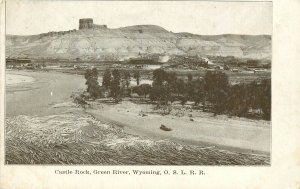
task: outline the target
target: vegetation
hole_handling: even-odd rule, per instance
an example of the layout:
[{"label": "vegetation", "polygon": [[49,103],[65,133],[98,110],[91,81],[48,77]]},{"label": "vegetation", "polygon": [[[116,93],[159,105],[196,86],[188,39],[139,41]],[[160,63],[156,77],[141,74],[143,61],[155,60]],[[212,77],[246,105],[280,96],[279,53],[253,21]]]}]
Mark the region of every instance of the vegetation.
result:
[{"label": "vegetation", "polygon": [[204,79],[205,85],[204,83],[204,88],[206,100],[208,100],[213,105],[215,113],[219,113],[223,112],[226,108],[226,103],[229,92],[229,84],[228,77],[225,73],[219,72],[212,72],[208,71],[205,76]]},{"label": "vegetation", "polygon": [[129,88],[131,75],[129,71],[125,70],[122,72],[122,85],[125,86],[126,86],[127,90]]},{"label": "vegetation", "polygon": [[138,86],[140,83],[140,78],[141,76],[139,70],[135,70],[134,73],[133,77],[136,79],[136,82]]},{"label": "vegetation", "polygon": [[144,98],[148,97],[146,96],[149,95],[152,89],[151,85],[147,84],[142,84],[133,88],[133,92],[138,94],[140,96],[144,96]]},{"label": "vegetation", "polygon": [[117,101],[119,101],[121,94],[121,86],[120,88],[121,75],[120,71],[118,69],[114,69],[112,72],[112,78],[110,88],[111,96]]},{"label": "vegetation", "polygon": [[98,70],[95,68],[91,69],[87,69],[85,73],[86,84],[87,86],[87,91],[89,94],[91,98],[96,99],[102,97],[101,88],[98,82]]},{"label": "vegetation", "polygon": [[109,69],[106,69],[103,76],[102,86],[106,88],[109,88],[111,84],[112,77],[111,72]]},{"label": "vegetation", "polygon": [[251,110],[252,115],[253,114],[257,114],[262,115],[264,119],[269,120],[270,120],[271,116],[271,81],[270,79],[266,79],[259,82],[259,83],[255,81],[249,84],[243,84],[232,86],[230,89],[230,94],[228,98],[227,108],[232,111],[230,111],[231,114],[239,116],[247,116],[248,112]]},{"label": "vegetation", "polygon": [[[98,83],[98,73],[96,68],[86,71],[85,77],[87,80],[87,91],[92,99],[101,98],[103,93],[106,92],[118,103],[123,97],[131,97],[131,92],[135,93],[144,98],[148,98],[159,106],[165,108],[169,111],[171,111],[171,106],[174,101],[178,101],[183,105],[188,101],[194,102],[194,107],[202,108],[205,112],[207,110],[213,112],[215,115],[220,114],[227,114],[231,116],[248,117],[257,117],[270,120],[271,114],[271,80],[267,79],[246,84],[230,85],[228,76],[224,73],[220,71],[207,71],[203,78],[195,78],[191,75],[188,75],[187,80],[180,78],[173,72],[167,72],[162,69],[153,70],[153,81],[152,85],[146,84],[139,85],[141,75],[136,69],[132,75],[129,71],[121,71],[117,69],[111,70],[105,70],[103,77],[102,88]],[[131,74],[137,83],[137,86],[130,86]]]}]

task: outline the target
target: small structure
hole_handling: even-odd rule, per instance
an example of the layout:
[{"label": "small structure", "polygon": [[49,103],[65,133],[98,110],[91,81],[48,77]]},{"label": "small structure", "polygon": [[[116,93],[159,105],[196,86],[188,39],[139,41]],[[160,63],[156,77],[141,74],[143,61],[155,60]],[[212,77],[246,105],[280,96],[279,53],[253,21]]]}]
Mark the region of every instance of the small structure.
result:
[{"label": "small structure", "polygon": [[157,62],[152,59],[148,59],[144,58],[146,59],[141,58],[139,59],[130,59],[128,63],[129,64],[140,65],[149,64],[147,65],[156,64],[161,64]]}]

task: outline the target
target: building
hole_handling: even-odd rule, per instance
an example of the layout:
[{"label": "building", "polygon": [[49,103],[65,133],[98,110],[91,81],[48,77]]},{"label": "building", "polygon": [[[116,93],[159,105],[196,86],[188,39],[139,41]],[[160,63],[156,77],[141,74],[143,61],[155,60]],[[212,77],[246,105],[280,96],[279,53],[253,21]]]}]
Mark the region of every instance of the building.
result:
[{"label": "building", "polygon": [[27,58],[6,58],[6,66],[20,66],[18,67],[29,65],[27,64],[31,64],[31,60]]},{"label": "building", "polygon": [[142,59],[130,59],[128,63],[129,64],[139,65],[137,64],[141,65],[145,64],[147,65],[156,64],[160,64],[162,63],[157,63],[159,62],[152,60],[154,59],[144,59],[140,58]]}]

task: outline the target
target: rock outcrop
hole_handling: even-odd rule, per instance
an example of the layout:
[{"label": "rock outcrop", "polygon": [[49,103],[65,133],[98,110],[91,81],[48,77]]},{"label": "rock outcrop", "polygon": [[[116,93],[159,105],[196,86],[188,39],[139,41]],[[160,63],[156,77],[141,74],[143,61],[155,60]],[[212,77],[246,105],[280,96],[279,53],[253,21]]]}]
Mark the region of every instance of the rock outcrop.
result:
[{"label": "rock outcrop", "polygon": [[84,19],[80,19],[79,22],[79,30],[84,29],[107,29],[107,25],[97,25],[93,23],[93,19],[91,18],[82,18]]}]

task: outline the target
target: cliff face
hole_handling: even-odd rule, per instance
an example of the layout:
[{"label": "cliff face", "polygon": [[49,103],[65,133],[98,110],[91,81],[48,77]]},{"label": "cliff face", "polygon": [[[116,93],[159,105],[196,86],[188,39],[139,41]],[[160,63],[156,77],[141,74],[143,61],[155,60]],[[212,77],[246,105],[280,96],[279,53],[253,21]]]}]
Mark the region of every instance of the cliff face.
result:
[{"label": "cliff face", "polygon": [[226,35],[206,36],[196,35],[188,33],[173,33],[168,31],[161,27],[152,25],[144,25],[132,26],[115,29],[110,29],[103,25],[95,25],[92,20],[84,19],[79,22],[79,30],[73,30],[61,32],[51,32],[44,34],[29,36],[6,36],[6,56],[21,57],[50,58],[59,58],[74,59],[79,58],[83,60],[93,59],[104,60],[121,60],[132,57],[136,57],[142,54],[182,55],[199,55],[203,56],[208,55],[245,57],[252,58],[271,58],[271,36],[265,35],[254,36],[244,35]]}]

